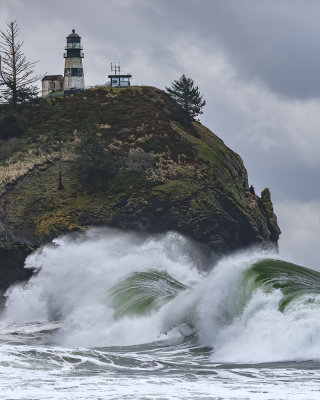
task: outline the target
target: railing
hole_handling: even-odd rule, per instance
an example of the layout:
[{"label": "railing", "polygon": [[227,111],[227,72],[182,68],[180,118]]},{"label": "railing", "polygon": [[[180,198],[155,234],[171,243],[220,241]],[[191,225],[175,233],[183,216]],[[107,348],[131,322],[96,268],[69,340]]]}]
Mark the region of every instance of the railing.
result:
[{"label": "railing", "polygon": [[73,47],[75,46],[67,46],[69,45],[65,46],[65,50],[75,49],[76,50],[83,50],[83,46]]},{"label": "railing", "polygon": [[81,57],[79,58],[84,58],[84,53],[82,52],[80,52],[80,56],[74,56],[70,55],[69,57],[68,56],[67,52],[64,52],[63,55],[64,58],[78,58]]}]

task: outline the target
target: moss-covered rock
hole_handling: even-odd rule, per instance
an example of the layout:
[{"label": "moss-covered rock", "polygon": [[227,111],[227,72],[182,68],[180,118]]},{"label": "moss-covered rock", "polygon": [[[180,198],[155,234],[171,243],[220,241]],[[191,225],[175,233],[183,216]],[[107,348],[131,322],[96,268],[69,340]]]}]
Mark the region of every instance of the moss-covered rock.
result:
[{"label": "moss-covered rock", "polygon": [[[249,191],[247,173],[240,156],[233,152],[213,133],[198,122],[186,122],[181,111],[164,91],[151,87],[131,87],[124,89],[101,88],[88,90],[72,96],[43,100],[22,106],[16,114],[19,126],[23,126],[27,132],[18,151],[0,164],[0,245],[4,251],[19,246],[36,247],[63,233],[95,225],[108,225],[126,229],[138,229],[150,232],[162,232],[168,230],[177,230],[211,246],[218,255],[258,243],[277,245],[280,232],[272,206],[269,189],[264,189],[261,199]],[[105,150],[112,153],[118,162],[112,176],[95,186],[89,183],[80,168],[75,149],[79,140],[79,134],[89,123],[95,126],[97,137],[104,137]],[[63,149],[63,161],[62,166],[64,190],[58,190],[58,156],[53,151],[50,155],[42,149],[42,142],[56,120],[64,121],[68,145]],[[10,110],[4,107],[0,109],[0,119],[5,117]],[[1,261],[0,276],[0,287],[5,285],[1,283]]]}]

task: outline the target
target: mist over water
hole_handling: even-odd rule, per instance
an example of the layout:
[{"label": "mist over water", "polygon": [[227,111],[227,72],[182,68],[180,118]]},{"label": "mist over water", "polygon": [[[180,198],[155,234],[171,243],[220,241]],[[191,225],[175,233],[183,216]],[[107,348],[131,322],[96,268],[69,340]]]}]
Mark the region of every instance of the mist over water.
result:
[{"label": "mist over water", "polygon": [[[82,234],[62,237],[30,255],[26,261],[26,268],[34,269],[35,273],[28,283],[14,285],[6,292],[6,304],[0,316],[0,373],[9,374],[6,397],[9,393],[9,381],[16,386],[19,373],[25,377],[17,387],[24,385],[29,389],[30,374],[37,364],[37,380],[43,381],[43,388],[31,393],[29,398],[44,398],[50,373],[58,394],[48,398],[68,398],[61,382],[65,373],[80,386],[79,376],[85,377],[86,390],[77,392],[77,398],[99,398],[95,384],[106,375],[131,379],[137,375],[140,383],[149,379],[141,393],[153,393],[149,398],[177,398],[175,390],[184,391],[178,382],[194,376],[194,389],[183,397],[192,399],[205,398],[211,381],[221,398],[229,399],[225,384],[227,375],[240,388],[255,387],[254,393],[260,393],[256,386],[258,381],[270,386],[266,393],[273,393],[275,383],[271,381],[269,372],[285,368],[288,385],[277,382],[277,398],[300,398],[295,373],[300,368],[307,370],[311,391],[308,398],[313,399],[316,382],[312,380],[319,368],[320,350],[320,273],[277,260],[275,255],[256,251],[244,252],[216,261],[215,255],[178,233],[150,236],[110,229],[91,229]],[[169,397],[164,397],[154,389],[161,383],[170,384],[173,391]],[[119,388],[114,393],[123,398],[138,398],[136,394],[121,392]],[[262,395],[258,397],[247,396],[242,398],[273,398]],[[243,373],[247,378],[239,380]]]}]

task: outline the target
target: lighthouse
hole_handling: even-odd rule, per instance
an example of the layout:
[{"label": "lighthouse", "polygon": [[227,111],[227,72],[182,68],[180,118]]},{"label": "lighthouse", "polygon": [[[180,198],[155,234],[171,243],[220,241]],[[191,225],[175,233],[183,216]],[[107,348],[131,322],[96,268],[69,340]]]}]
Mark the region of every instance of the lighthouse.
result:
[{"label": "lighthouse", "polygon": [[64,54],[65,61],[65,65],[63,87],[64,90],[76,89],[80,89],[80,90],[85,88],[82,58],[84,58],[84,54],[82,51],[81,42],[81,38],[73,29],[71,34],[66,37],[67,41],[67,45],[65,48],[66,52]]}]

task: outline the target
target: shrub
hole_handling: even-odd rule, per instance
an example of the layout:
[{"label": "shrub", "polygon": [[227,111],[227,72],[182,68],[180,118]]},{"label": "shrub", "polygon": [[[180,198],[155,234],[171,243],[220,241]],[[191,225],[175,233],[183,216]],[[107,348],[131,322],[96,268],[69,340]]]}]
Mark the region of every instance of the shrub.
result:
[{"label": "shrub", "polygon": [[89,129],[79,134],[79,139],[75,149],[77,156],[77,164],[78,168],[89,185],[96,187],[106,187],[117,172],[118,166],[118,161],[114,154],[109,150],[106,147],[102,138],[93,129]]},{"label": "shrub", "polygon": [[0,120],[0,140],[6,140],[10,138],[23,136],[22,135],[25,133],[24,129],[20,123],[15,116],[12,113],[5,116],[5,117]]},{"label": "shrub", "polygon": [[152,153],[147,153],[141,149],[133,149],[135,150],[131,150],[127,158],[125,163],[128,168],[134,171],[142,171],[148,168],[151,168],[155,161],[155,157]]},{"label": "shrub", "polygon": [[20,139],[16,138],[11,138],[5,141],[1,140],[0,141],[0,161],[2,161],[6,159],[13,153],[19,149],[21,145],[21,143]]}]

